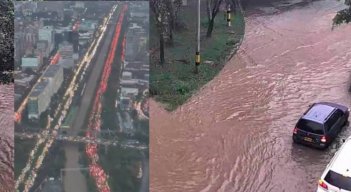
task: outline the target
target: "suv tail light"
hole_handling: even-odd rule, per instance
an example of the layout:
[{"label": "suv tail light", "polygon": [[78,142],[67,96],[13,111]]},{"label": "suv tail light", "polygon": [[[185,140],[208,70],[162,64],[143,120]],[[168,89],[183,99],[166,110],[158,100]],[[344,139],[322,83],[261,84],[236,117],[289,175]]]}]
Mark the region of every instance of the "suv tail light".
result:
[{"label": "suv tail light", "polygon": [[294,128],[293,133],[293,134],[297,134],[298,128]]},{"label": "suv tail light", "polygon": [[324,189],[328,190],[328,186],[327,185],[323,180],[319,180],[319,186],[323,188]]},{"label": "suv tail light", "polygon": [[326,143],[327,141],[327,137],[326,136],[322,136],[320,140],[321,142]]}]

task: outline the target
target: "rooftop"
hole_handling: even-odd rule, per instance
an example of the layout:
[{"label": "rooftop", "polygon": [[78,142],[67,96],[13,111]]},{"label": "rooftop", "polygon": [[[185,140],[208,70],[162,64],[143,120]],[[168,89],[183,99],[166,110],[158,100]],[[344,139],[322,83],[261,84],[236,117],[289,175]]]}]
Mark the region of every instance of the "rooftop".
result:
[{"label": "rooftop", "polygon": [[40,81],[35,87],[31,94],[30,93],[30,97],[38,97],[45,89],[49,82],[44,80],[45,81]]},{"label": "rooftop", "polygon": [[303,119],[305,119],[313,121],[319,123],[324,123],[326,119],[335,109],[335,108],[328,105],[320,104],[315,104],[303,117]]},{"label": "rooftop", "polygon": [[44,71],[43,77],[45,78],[49,78],[54,77],[59,70],[61,66],[59,65],[49,65],[45,72]]}]

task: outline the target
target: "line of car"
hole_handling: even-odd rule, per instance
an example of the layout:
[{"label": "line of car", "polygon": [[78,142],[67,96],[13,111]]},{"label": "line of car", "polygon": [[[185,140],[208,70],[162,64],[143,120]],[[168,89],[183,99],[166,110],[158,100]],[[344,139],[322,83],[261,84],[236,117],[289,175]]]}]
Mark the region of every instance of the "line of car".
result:
[{"label": "line of car", "polygon": [[[310,105],[308,109],[301,117],[298,121],[293,131],[293,136],[292,136],[294,143],[302,144],[308,146],[320,149],[326,149],[335,139],[343,128],[349,124],[348,118],[349,120],[350,109],[345,106],[328,102],[320,102]],[[318,183],[317,192],[351,192],[351,135],[348,139],[343,139],[343,144],[326,167]]]}]

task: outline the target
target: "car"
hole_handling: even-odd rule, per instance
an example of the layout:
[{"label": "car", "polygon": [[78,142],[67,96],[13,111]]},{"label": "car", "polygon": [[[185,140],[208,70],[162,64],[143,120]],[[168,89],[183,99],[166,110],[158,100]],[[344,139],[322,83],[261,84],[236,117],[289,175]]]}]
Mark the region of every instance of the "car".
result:
[{"label": "car", "polygon": [[351,136],[350,136],[336,153],[333,158],[327,166],[320,179],[318,185],[317,192],[351,192]]},{"label": "car", "polygon": [[319,102],[311,105],[298,121],[293,131],[293,142],[321,149],[327,148],[337,136],[340,131],[344,126],[348,124],[348,121],[350,109],[347,107],[338,104],[327,102]]}]

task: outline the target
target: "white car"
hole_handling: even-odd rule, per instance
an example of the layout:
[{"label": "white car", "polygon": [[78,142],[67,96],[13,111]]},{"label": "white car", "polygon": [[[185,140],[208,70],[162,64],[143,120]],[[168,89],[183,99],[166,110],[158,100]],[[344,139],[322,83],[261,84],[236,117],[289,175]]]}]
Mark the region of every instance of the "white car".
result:
[{"label": "white car", "polygon": [[347,138],[344,143],[338,151],[334,156],[330,163],[328,164],[326,169],[322,175],[320,180],[319,181],[317,192],[351,192],[351,137]]}]

